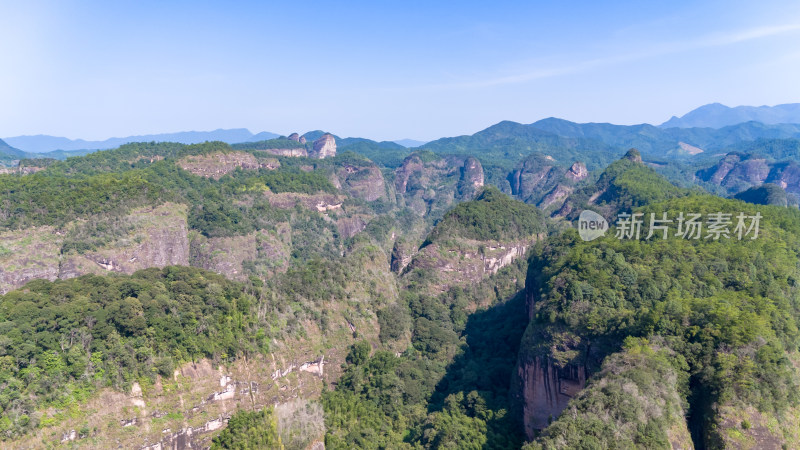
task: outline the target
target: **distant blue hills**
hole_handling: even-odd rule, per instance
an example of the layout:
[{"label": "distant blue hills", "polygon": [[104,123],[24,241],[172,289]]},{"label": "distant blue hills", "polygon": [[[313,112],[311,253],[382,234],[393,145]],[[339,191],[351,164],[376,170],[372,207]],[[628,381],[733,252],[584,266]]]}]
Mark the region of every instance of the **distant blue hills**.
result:
[{"label": "distant blue hills", "polygon": [[754,121],[769,125],[778,124],[795,124],[800,123],[800,103],[783,104],[774,106],[745,106],[729,107],[716,102],[699,107],[680,117],[674,116],[659,126],[663,128],[713,128],[717,129],[742,123]]},{"label": "distant blue hills", "polygon": [[10,146],[28,153],[42,153],[57,150],[71,151],[76,150],[95,150],[112,149],[131,142],[176,142],[186,144],[193,144],[208,141],[220,141],[229,143],[252,142],[276,138],[281,135],[269,132],[263,132],[255,134],[244,128],[238,129],[219,129],[212,131],[193,131],[112,138],[101,141],[89,141],[81,139],[74,139],[44,135],[7,137],[2,139]]}]

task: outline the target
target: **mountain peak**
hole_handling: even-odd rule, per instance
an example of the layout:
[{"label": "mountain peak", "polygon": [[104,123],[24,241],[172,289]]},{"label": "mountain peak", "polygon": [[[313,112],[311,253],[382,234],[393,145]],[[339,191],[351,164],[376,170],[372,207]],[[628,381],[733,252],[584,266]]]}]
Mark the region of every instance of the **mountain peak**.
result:
[{"label": "mountain peak", "polygon": [[766,124],[800,123],[800,103],[784,104],[772,106],[745,106],[729,107],[720,103],[712,103],[699,107],[680,117],[673,117],[659,126],[663,128],[691,128],[695,127],[708,128],[721,128],[746,122],[754,121]]},{"label": "mountain peak", "polygon": [[636,149],[634,148],[630,148],[624,156],[624,158],[637,163],[643,163],[643,161],[640,152]]}]

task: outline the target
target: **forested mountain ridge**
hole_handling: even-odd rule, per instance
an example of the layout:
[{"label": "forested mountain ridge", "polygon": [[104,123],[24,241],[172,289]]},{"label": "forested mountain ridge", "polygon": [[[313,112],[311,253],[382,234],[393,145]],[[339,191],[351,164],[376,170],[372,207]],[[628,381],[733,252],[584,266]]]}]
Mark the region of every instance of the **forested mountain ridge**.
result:
[{"label": "forested mountain ridge", "polygon": [[[759,205],[783,202],[781,185],[753,183],[739,196],[750,203],[709,196],[702,187],[723,189],[695,175],[725,155],[680,154],[681,162],[664,161],[662,150],[645,152],[619,147],[624,142],[662,142],[647,127],[608,129],[603,125],[551,123],[553,132],[506,121],[472,136],[441,140],[411,151],[392,143],[338,137],[321,131],[237,144],[136,143],[67,160],[23,159],[13,172],[0,176],[0,431],[5,446],[22,447],[83,445],[91,447],[222,446],[241,440],[304,448],[324,442],[328,448],[521,448],[573,448],[579,443],[605,448],[623,440],[642,448],[795,445],[798,416],[796,360],[798,310],[794,286],[800,218],[796,208]],[[758,240],[616,238],[614,227],[618,213],[666,214],[673,219],[682,211],[763,217]],[[726,131],[738,145],[765,149],[776,157],[749,156],[775,168],[794,157],[794,139],[736,141],[751,130],[788,130],[750,124]],[[598,211],[613,225],[604,238],[584,243],[571,228],[582,208]],[[717,131],[688,130],[696,136],[722,136]],[[679,188],[658,172],[685,179]],[[641,141],[625,140],[641,132]]]}]

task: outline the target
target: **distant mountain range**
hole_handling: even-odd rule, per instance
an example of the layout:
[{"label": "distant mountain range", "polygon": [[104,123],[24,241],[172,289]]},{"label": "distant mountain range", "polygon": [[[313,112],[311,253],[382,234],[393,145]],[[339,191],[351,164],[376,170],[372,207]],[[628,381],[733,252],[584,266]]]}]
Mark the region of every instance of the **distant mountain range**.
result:
[{"label": "distant mountain range", "polygon": [[[278,138],[279,134],[269,132],[251,133],[248,129],[241,128],[237,129],[219,129],[212,131],[194,131],[110,138],[102,141],[92,141],[45,135],[25,136],[19,136],[3,138],[6,146],[0,146],[5,153],[9,153],[6,147],[15,149],[19,152],[21,157],[23,153],[43,153],[55,151],[94,150],[112,149],[131,142],[176,142],[186,144],[193,144],[208,141],[221,141],[229,144],[247,142],[254,142]],[[423,145],[427,142],[410,139],[401,139],[392,142],[404,148],[415,148]],[[306,137],[313,140],[321,136],[322,132],[309,132]]]},{"label": "distant mountain range", "polygon": [[36,153],[50,152],[56,150],[99,150],[115,148],[130,142],[176,142],[186,144],[191,144],[209,141],[220,141],[228,143],[251,142],[272,139],[280,136],[270,132],[263,132],[255,134],[244,128],[239,129],[219,129],[212,131],[193,131],[161,134],[143,135],[107,139],[103,141],[89,141],[81,139],[72,140],[67,138],[44,135],[8,137],[4,139],[9,145],[25,152]]},{"label": "distant mountain range", "polygon": [[660,125],[661,128],[686,128],[699,127],[718,128],[753,121],[765,124],[800,123],[800,103],[783,104],[774,106],[738,106],[733,108],[717,103],[712,103],[700,107],[680,117],[673,116],[670,120]]}]

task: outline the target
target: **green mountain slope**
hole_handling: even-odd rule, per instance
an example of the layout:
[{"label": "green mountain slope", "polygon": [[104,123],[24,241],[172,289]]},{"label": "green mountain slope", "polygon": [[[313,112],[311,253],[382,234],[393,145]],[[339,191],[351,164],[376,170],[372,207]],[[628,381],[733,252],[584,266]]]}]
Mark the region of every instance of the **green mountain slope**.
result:
[{"label": "green mountain slope", "polygon": [[[740,420],[753,420],[753,410],[780,423],[768,435],[790,447],[797,446],[790,427],[779,425],[787,413],[791,419],[798,401],[798,374],[791,361],[800,343],[797,321],[800,313],[794,280],[800,275],[796,262],[800,254],[800,211],[750,204],[708,196],[689,196],[638,208],[648,218],[650,213],[676,218],[680,212],[709,214],[718,212],[762,216],[758,238],[685,239],[672,235],[662,240],[659,232],[654,240],[620,240],[610,235],[592,242],[582,242],[573,231],[538,248],[531,260],[526,286],[531,319],[521,350],[522,396],[529,439],[536,428],[545,428],[545,448],[567,448],[548,439],[567,435],[570,443],[598,435],[596,429],[615,431],[614,417],[624,417],[628,403],[657,402],[660,394],[641,400],[633,390],[599,390],[591,386],[612,386],[619,373],[600,369],[630,350],[621,345],[628,338],[643,338],[657,343],[651,358],[660,359],[658,347],[677,355],[666,369],[689,384],[676,383],[666,397],[680,396],[688,405],[688,424],[696,443],[701,440],[707,448],[717,448],[735,435],[754,436],[744,429],[731,430],[723,407],[742,415]],[[666,443],[672,426],[684,426],[673,401],[672,414],[659,418],[666,410],[652,410],[639,418],[643,428],[631,429],[625,440],[655,439],[647,442]],[[574,408],[575,413],[563,415],[548,428],[546,413],[555,416],[561,411],[540,408],[545,398],[533,387],[551,375],[577,390],[556,394],[564,402],[559,408]],[[597,421],[597,402],[609,404],[610,416]],[[642,380],[652,363],[645,362],[634,381]],[[589,391],[575,396],[589,379]]]}]

